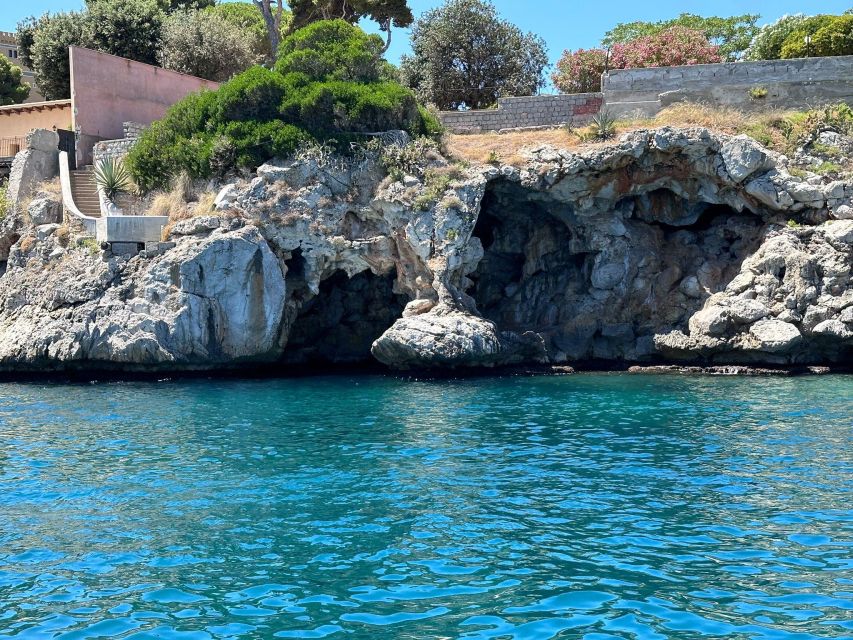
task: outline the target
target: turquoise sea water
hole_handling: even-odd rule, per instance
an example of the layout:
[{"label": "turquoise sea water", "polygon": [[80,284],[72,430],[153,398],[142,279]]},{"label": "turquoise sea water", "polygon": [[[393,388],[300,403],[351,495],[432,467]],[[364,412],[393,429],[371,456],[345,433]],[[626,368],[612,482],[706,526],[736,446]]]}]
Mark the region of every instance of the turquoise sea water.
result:
[{"label": "turquoise sea water", "polygon": [[0,384],[0,638],[399,638],[766,639],[853,638],[853,376],[777,380],[591,375],[416,382],[379,377],[334,377],[257,381],[194,381],[82,385]]}]

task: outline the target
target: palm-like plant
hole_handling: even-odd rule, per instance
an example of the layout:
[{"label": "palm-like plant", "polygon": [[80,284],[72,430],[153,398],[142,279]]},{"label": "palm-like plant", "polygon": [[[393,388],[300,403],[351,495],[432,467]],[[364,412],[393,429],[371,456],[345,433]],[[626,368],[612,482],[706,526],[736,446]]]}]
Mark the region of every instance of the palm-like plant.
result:
[{"label": "palm-like plant", "polygon": [[133,182],[130,174],[123,162],[115,158],[104,158],[94,167],[94,178],[97,186],[110,201],[113,201],[119,193],[132,191],[133,186]]},{"label": "palm-like plant", "polygon": [[600,113],[593,117],[591,127],[593,136],[601,140],[606,140],[612,137],[616,134],[616,118],[608,111],[604,108]]}]

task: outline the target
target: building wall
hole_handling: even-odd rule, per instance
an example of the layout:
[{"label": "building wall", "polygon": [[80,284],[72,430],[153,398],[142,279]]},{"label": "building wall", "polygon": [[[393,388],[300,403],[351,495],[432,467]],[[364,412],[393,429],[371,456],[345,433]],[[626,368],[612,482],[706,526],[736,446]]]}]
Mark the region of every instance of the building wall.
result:
[{"label": "building wall", "polygon": [[0,138],[11,138],[24,137],[33,129],[71,129],[72,121],[71,100],[66,100],[32,104],[14,105],[0,107]]},{"label": "building wall", "polygon": [[498,99],[498,109],[459,111],[442,111],[439,115],[442,122],[449,130],[459,133],[473,133],[508,129],[556,126],[565,124],[578,125],[586,124],[600,109],[603,101],[600,93],[591,93],[504,98]]},{"label": "building wall", "polygon": [[70,47],[72,102],[75,129],[78,133],[77,152],[79,164],[89,164],[92,159],[92,147],[96,141],[122,138],[124,134],[123,123],[130,120],[146,126],[163,117],[168,107],[189,94],[204,89],[216,89],[217,83],[114,56],[78,47]]},{"label": "building wall", "polygon": [[[772,107],[802,109],[822,103],[841,101],[853,102],[853,56],[811,58],[637,69],[615,70],[604,75],[602,84],[607,106],[615,115],[623,115],[635,110],[651,115],[660,109],[678,101],[706,102],[710,104],[732,106],[747,110],[759,110]],[[766,89],[767,94],[763,99],[750,96],[750,89]]]}]

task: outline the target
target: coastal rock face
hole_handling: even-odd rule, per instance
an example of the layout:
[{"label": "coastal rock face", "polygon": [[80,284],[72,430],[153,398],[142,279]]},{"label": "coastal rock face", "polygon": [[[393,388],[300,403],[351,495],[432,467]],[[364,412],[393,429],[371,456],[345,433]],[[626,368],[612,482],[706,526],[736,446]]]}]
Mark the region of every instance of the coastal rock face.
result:
[{"label": "coastal rock face", "polygon": [[331,157],[269,162],[248,182],[233,182],[221,188],[213,213],[176,222],[170,231],[174,247],[154,256],[114,257],[68,241],[47,206],[38,209],[42,226],[22,222],[8,231],[8,266],[0,281],[0,365],[7,370],[97,368],[168,370],[379,362],[395,369],[485,367],[532,363],[688,361],[698,365],[847,363],[853,350],[853,223],[846,214],[853,206],[853,184],[794,178],[786,171],[786,160],[747,138],[718,135],[703,129],[662,129],[629,133],[616,143],[574,153],[546,147],[532,150],[524,166],[456,168],[438,155],[426,160],[429,169],[391,181],[374,158],[345,162]]},{"label": "coastal rock face", "polygon": [[739,274],[721,291],[708,298],[703,308],[691,318],[686,331],[677,330],[655,338],[657,349],[666,357],[694,359],[696,355],[731,362],[779,364],[843,361],[853,350],[853,292],[851,288],[851,252],[853,248],[853,220],[836,220],[814,227],[770,231],[757,251],[744,261]]},{"label": "coastal rock face", "polygon": [[150,261],[114,257],[105,261],[85,248],[62,248],[54,230],[37,244],[12,247],[7,272],[0,281],[0,319],[0,362],[8,369],[31,369],[84,367],[111,369],[204,368],[246,360],[274,359],[280,355],[279,336],[286,291],[281,265],[256,229],[249,227],[216,231],[203,238],[182,242],[173,250]]}]

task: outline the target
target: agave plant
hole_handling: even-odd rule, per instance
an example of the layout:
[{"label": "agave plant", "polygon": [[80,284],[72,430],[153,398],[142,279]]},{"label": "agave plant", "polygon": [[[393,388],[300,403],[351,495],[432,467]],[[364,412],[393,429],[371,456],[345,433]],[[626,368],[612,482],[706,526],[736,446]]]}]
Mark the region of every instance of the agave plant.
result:
[{"label": "agave plant", "polygon": [[592,118],[592,122],[591,126],[593,135],[600,140],[606,140],[614,136],[616,132],[616,119],[608,110],[604,109]]},{"label": "agave plant", "polygon": [[97,186],[109,200],[113,201],[119,193],[132,191],[133,183],[130,173],[121,161],[115,158],[104,158],[94,167],[94,178]]}]

